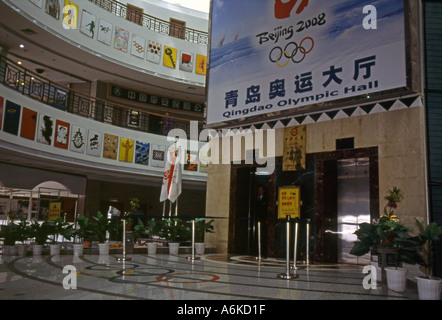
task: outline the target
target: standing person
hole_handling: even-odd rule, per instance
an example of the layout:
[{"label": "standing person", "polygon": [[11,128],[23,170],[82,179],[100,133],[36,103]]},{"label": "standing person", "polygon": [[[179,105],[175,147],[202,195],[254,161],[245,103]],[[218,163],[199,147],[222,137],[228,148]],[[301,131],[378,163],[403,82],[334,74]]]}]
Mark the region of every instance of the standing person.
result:
[{"label": "standing person", "polygon": [[268,215],[268,199],[266,190],[263,185],[259,185],[257,190],[257,194],[255,206],[255,216],[261,223],[261,243],[262,255],[265,256],[267,255],[268,235],[267,236],[269,222]]}]

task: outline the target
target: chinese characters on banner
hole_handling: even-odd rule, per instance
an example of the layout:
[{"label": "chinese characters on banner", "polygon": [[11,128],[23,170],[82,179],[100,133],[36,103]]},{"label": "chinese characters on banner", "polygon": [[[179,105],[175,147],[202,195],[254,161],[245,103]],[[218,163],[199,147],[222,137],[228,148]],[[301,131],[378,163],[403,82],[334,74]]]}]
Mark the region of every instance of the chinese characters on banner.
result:
[{"label": "chinese characters on banner", "polygon": [[304,124],[303,126],[291,127],[284,129],[283,156],[283,171],[290,171],[305,170],[306,140],[306,127]]},{"label": "chinese characters on banner", "polygon": [[[312,106],[329,101],[352,98],[386,90],[401,88],[406,86],[406,73],[404,15],[404,5],[402,0],[395,0],[380,2],[373,0],[356,5],[351,0],[321,1],[316,0],[288,1],[283,3],[279,0],[260,1],[248,0],[223,2],[222,7],[217,3],[222,0],[214,0],[211,30],[212,44],[210,51],[208,70],[208,100],[207,123],[211,124],[306,106]],[[372,4],[376,5],[378,16],[384,17],[376,29],[366,30],[363,25],[364,18],[363,7]],[[238,34],[229,30],[240,30]]]}]

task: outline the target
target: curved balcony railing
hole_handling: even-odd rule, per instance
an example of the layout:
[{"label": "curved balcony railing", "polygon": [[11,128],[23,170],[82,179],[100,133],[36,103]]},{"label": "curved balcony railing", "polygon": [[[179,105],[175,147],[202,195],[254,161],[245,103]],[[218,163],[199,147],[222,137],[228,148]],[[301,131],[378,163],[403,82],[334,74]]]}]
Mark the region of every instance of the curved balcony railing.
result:
[{"label": "curved balcony railing", "polygon": [[191,42],[203,45],[208,45],[208,33],[201,31],[185,27],[175,25],[169,22],[132,9],[126,5],[114,0],[88,0],[92,3],[118,16],[148,28],[148,29],[159,33],[173,36]]},{"label": "curved balcony railing", "polygon": [[[167,135],[171,129],[179,128],[185,131],[190,137],[190,131],[191,121],[195,121],[195,119],[187,119],[146,111],[140,108],[128,106],[87,95],[51,81],[23,67],[18,65],[11,60],[3,56],[0,56],[0,83],[25,95],[35,100],[58,109],[87,118],[117,126],[139,131],[162,135]],[[198,120],[199,132],[203,129],[203,122]]]}]

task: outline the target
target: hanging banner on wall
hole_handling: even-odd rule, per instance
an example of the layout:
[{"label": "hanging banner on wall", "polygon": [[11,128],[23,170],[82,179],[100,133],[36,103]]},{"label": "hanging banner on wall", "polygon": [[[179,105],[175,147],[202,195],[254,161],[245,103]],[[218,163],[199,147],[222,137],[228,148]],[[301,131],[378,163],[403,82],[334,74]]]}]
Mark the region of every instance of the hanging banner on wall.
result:
[{"label": "hanging banner on wall", "polygon": [[118,145],[119,137],[111,134],[105,133],[103,143],[103,158],[107,158],[109,159],[116,160],[117,159],[118,149]]},{"label": "hanging banner on wall", "polygon": [[63,27],[66,29],[77,29],[78,21],[78,12],[79,8],[78,5],[69,0],[65,0],[64,6],[63,9]]},{"label": "hanging banner on wall", "polygon": [[38,116],[37,112],[32,110],[25,107],[23,109],[22,121],[20,135],[22,137],[30,140],[34,140],[35,139],[35,135],[37,124]]},{"label": "hanging banner on wall", "polygon": [[84,153],[86,145],[86,130],[85,128],[74,125],[72,127],[71,133],[71,137],[70,150],[76,152],[80,153]]},{"label": "hanging banner on wall", "polygon": [[133,162],[134,148],[134,140],[126,138],[121,138],[120,141],[120,145],[119,160],[123,162]]},{"label": "hanging banner on wall", "polygon": [[54,142],[54,146],[59,148],[68,149],[69,142],[69,138],[70,124],[66,122],[60,120],[56,120],[55,138]]},{"label": "hanging banner on wall", "polygon": [[20,120],[21,110],[21,106],[15,103],[8,100],[7,99],[6,103],[4,119],[4,127],[3,129],[4,131],[14,135],[18,135]]},{"label": "hanging banner on wall", "polygon": [[305,125],[301,126],[284,128],[283,156],[283,164],[282,171],[290,171],[305,170],[306,144],[306,126]]},{"label": "hanging banner on wall", "polygon": [[406,87],[406,77],[404,0],[379,1],[369,0],[357,4],[349,0],[323,1],[316,0],[288,1],[253,0],[231,1],[213,0],[212,7],[210,61],[207,80],[208,98],[207,123],[212,124],[336,100],[388,90]]}]

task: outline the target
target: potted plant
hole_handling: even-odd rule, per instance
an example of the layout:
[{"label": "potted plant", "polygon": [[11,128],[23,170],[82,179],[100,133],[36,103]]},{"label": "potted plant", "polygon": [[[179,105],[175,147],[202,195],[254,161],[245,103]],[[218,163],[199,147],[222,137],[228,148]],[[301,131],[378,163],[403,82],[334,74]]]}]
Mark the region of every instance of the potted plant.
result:
[{"label": "potted plant", "polygon": [[386,226],[390,228],[390,232],[392,235],[392,240],[391,245],[394,250],[394,254],[395,267],[385,267],[387,282],[387,287],[392,290],[398,292],[403,292],[406,288],[406,277],[409,270],[399,265],[403,262],[410,264],[414,264],[418,261],[417,250],[419,243],[416,237],[412,237],[409,233],[412,229],[404,226],[394,221],[386,221]]},{"label": "potted plant", "polygon": [[84,247],[84,243],[85,239],[86,239],[93,236],[94,232],[93,231],[93,225],[89,223],[89,218],[84,216],[85,215],[80,215],[77,219],[77,227],[74,231],[74,235],[76,240],[73,245],[73,247],[74,255],[79,256],[83,255]]},{"label": "potted plant", "polygon": [[[214,221],[213,219],[207,222],[206,223],[207,218],[195,218],[195,253],[199,255],[200,255],[204,254],[205,250],[205,246],[204,239],[205,233],[214,233],[213,229],[214,229],[213,225],[212,225]],[[191,223],[191,221],[188,222]]]},{"label": "potted plant", "polygon": [[394,235],[391,228],[390,222],[398,222],[399,220],[397,216],[394,212],[398,204],[403,198],[402,192],[398,187],[393,187],[384,198],[388,201],[383,210],[384,214],[379,219],[375,219],[370,223],[363,223],[359,224],[358,229],[354,233],[357,237],[357,241],[355,242],[350,252],[350,254],[358,256],[363,256],[371,251],[373,256],[377,255],[378,265],[381,269],[381,274],[383,276],[385,267],[391,266],[395,266],[395,251],[393,247],[393,241]]},{"label": "potted plant", "polygon": [[16,249],[15,245],[17,240],[18,234],[18,227],[15,223],[11,221],[9,224],[5,225],[1,225],[0,233],[0,237],[4,239],[3,246],[3,255],[16,255]]},{"label": "potted plant", "polygon": [[94,235],[97,241],[98,241],[99,253],[101,255],[108,255],[109,253],[109,243],[106,241],[107,233],[109,229],[109,221],[105,215],[104,215],[99,211],[98,211],[96,216],[92,217],[93,218],[95,222],[93,225],[93,229]]},{"label": "potted plant", "polygon": [[50,255],[60,255],[61,245],[58,241],[59,236],[61,236],[66,239],[70,240],[73,236],[74,232],[73,225],[69,224],[70,223],[63,221],[62,217],[58,217],[51,223],[52,227],[52,237],[53,235],[52,241],[49,246],[50,248]]},{"label": "potted plant", "polygon": [[190,229],[184,224],[182,219],[178,218],[171,219],[165,219],[165,236],[167,241],[168,239],[169,253],[176,255],[179,253],[180,242],[188,239]]},{"label": "potted plant", "polygon": [[16,245],[16,249],[18,256],[22,256],[26,255],[28,247],[28,245],[24,242],[30,238],[30,229],[29,222],[24,218],[20,218],[20,222],[17,225],[17,241],[21,241],[21,245]]},{"label": "potted plant", "polygon": [[126,219],[126,231],[131,231],[133,226],[134,226],[134,220],[133,215],[136,214],[139,209],[140,205],[139,200],[138,198],[130,198],[129,201],[130,208],[129,212],[125,212],[123,218],[124,219]]},{"label": "potted plant", "polygon": [[434,255],[434,242],[439,241],[442,234],[442,226],[438,226],[438,223],[433,222],[425,227],[415,218],[415,220],[420,232],[418,236],[421,246],[419,249],[422,258],[419,262],[425,269],[425,276],[416,276],[418,288],[419,299],[424,300],[439,300],[441,291],[442,279],[435,277],[433,273]]},{"label": "potted plant", "polygon": [[137,224],[134,228],[135,235],[134,233],[135,238],[144,237],[148,237],[149,241],[147,243],[147,248],[148,254],[156,254],[157,248],[157,243],[153,241],[153,237],[161,235],[164,227],[163,220],[157,220],[153,218],[148,221],[146,227],[139,219]]},{"label": "potted plant", "polygon": [[35,220],[33,220],[30,226],[30,234],[33,239],[34,237],[34,243],[32,247],[33,253],[33,255],[41,255],[43,248],[47,241],[50,235],[53,234],[53,221],[45,221],[41,223]]}]

